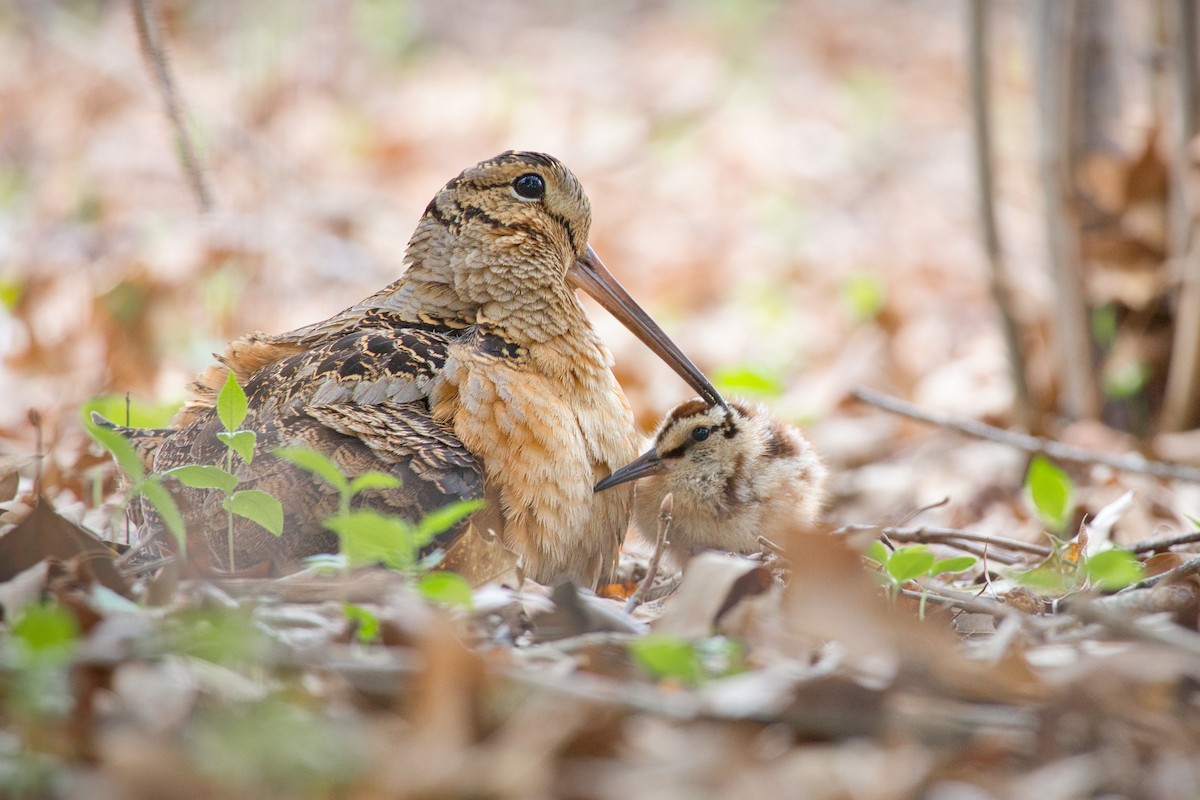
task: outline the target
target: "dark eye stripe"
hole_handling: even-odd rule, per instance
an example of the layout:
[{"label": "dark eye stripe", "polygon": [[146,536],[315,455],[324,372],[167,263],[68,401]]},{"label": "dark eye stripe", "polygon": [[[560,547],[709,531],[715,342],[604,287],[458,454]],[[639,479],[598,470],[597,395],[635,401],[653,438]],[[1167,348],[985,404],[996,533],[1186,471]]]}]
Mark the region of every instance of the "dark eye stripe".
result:
[{"label": "dark eye stripe", "polygon": [[663,453],[661,458],[671,459],[680,458],[688,448],[692,442],[689,440],[677,447]]}]

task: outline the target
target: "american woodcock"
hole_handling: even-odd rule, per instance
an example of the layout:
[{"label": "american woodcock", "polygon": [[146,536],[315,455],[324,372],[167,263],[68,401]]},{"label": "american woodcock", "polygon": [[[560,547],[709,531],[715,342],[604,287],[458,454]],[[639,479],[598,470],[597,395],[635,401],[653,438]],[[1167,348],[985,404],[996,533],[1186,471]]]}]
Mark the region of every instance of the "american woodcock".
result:
[{"label": "american woodcock", "polygon": [[[225,452],[215,435],[221,428],[214,407],[216,392],[232,369],[247,392],[250,411],[243,427],[258,431],[258,455],[251,464],[237,463],[240,488],[261,488],[283,502],[285,534],[277,539],[252,523],[237,519],[235,560],[240,568],[269,558],[274,563],[334,549],[337,543],[321,522],[337,510],[337,497],[325,483],[268,454],[277,446],[308,446],[328,456],[350,477],[375,469],[400,477],[403,487],[360,494],[357,505],[414,518],[454,500],[483,497],[488,503],[466,525],[494,533],[523,560],[526,574],[543,584],[569,579],[589,586],[609,577],[629,520],[630,490],[593,494],[592,485],[635,456],[638,448],[631,410],[610,369],[612,359],[573,291],[580,287],[620,320],[712,404],[724,402],[705,377],[619,285],[588,244],[590,205],[577,178],[555,158],[538,153],[509,151],[468,169],[447,184],[428,205],[407,246],[407,271],[393,284],[329,319],[280,335],[251,334],[236,341],[196,383],[196,398],[183,408],[172,430],[141,432],[137,444],[155,471],[190,463],[219,463]],[[215,564],[224,563],[226,516],[217,493],[182,488],[177,495],[191,531],[202,531]]]},{"label": "american woodcock", "polygon": [[735,403],[726,406],[693,399],[674,408],[660,426],[648,451],[595,485],[597,494],[640,478],[634,502],[634,522],[642,537],[655,540],[659,510],[666,493],[673,493],[672,523],[666,553],[681,566],[691,557],[707,549],[749,553],[759,550],[758,537],[791,525],[805,527],[815,522],[823,504],[826,467],[796,427],[771,417],[761,406]]}]

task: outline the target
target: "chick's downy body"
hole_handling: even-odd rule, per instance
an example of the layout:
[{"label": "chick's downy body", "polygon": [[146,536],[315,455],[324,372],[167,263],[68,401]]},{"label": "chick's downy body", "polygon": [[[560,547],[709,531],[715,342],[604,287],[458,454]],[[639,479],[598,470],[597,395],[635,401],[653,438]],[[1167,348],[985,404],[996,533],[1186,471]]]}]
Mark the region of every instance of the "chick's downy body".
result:
[{"label": "chick's downy body", "polygon": [[825,466],[798,429],[769,415],[761,406],[735,403],[725,407],[693,399],[671,410],[654,436],[653,444],[644,454],[597,485],[599,494],[638,478],[633,518],[641,537],[654,541],[661,504],[666,494],[673,494],[672,520],[667,553],[679,564],[707,549],[748,553],[760,550],[758,536],[770,537],[791,526],[806,527],[816,522],[824,500]]}]

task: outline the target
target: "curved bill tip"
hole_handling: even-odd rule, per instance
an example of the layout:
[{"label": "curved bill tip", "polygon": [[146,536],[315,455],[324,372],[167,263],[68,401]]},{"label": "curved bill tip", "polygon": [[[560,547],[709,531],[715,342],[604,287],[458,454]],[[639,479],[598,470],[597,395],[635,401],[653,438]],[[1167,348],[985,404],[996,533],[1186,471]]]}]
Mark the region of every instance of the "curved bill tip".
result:
[{"label": "curved bill tip", "polygon": [[583,257],[579,258],[568,272],[568,277],[573,286],[586,292],[653,351],[709,403],[728,409],[728,404],[708,379],[639,305],[608,270],[589,244]]}]

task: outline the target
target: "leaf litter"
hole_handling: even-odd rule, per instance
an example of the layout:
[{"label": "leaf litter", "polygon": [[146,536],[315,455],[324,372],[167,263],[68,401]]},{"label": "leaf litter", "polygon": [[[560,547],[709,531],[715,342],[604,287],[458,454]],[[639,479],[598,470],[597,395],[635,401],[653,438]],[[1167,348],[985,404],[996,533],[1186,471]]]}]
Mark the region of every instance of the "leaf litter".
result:
[{"label": "leaf litter", "polygon": [[[1198,487],[1088,464],[1054,464],[1050,484],[1027,487],[1030,459],[1004,445],[970,440],[850,402],[855,384],[881,385],[943,410],[1004,425],[1010,403],[999,336],[990,324],[986,280],[970,212],[958,29],[937,3],[713,4],[703,10],[503,3],[463,15],[461,4],[266,5],[221,18],[203,4],[163,3],[169,43],[219,197],[217,213],[196,217],[124,9],[62,3],[2,17],[0,195],[3,368],[0,561],[0,793],[15,797],[699,797],[1194,797],[1200,789],[1199,648]],[[612,597],[521,581],[518,566],[492,548],[468,598],[380,569],[308,570],[283,578],[201,579],[142,552],[128,558],[120,475],[84,433],[79,407],[103,393],[133,391],[136,413],[172,402],[223,341],[251,329],[281,330],[325,316],[393,279],[410,223],[449,170],[512,145],[556,151],[580,172],[597,213],[592,242],[686,349],[740,393],[762,395],[778,413],[802,419],[836,473],[826,532],[762,531],[782,551],[756,559],[706,554],[680,575],[663,571],[635,609],[626,600],[646,574],[648,545],[630,541]],[[594,315],[644,430],[680,398],[672,377],[613,323]],[[1098,449],[1128,450],[1111,431],[1075,426],[1062,439]],[[1096,164],[1096,192],[1122,202],[1134,190]],[[1033,308],[1049,303],[1044,279],[1030,267],[1020,290]],[[1149,290],[1116,270],[1110,294],[1132,301]],[[1035,248],[1030,221],[1012,205],[1015,248]],[[1109,543],[1132,548],[1139,560],[1104,566]],[[882,572],[863,568],[872,540],[884,547]],[[1162,438],[1163,453],[1192,451],[1179,435]],[[1017,171],[1015,195],[1037,177]]]}]

